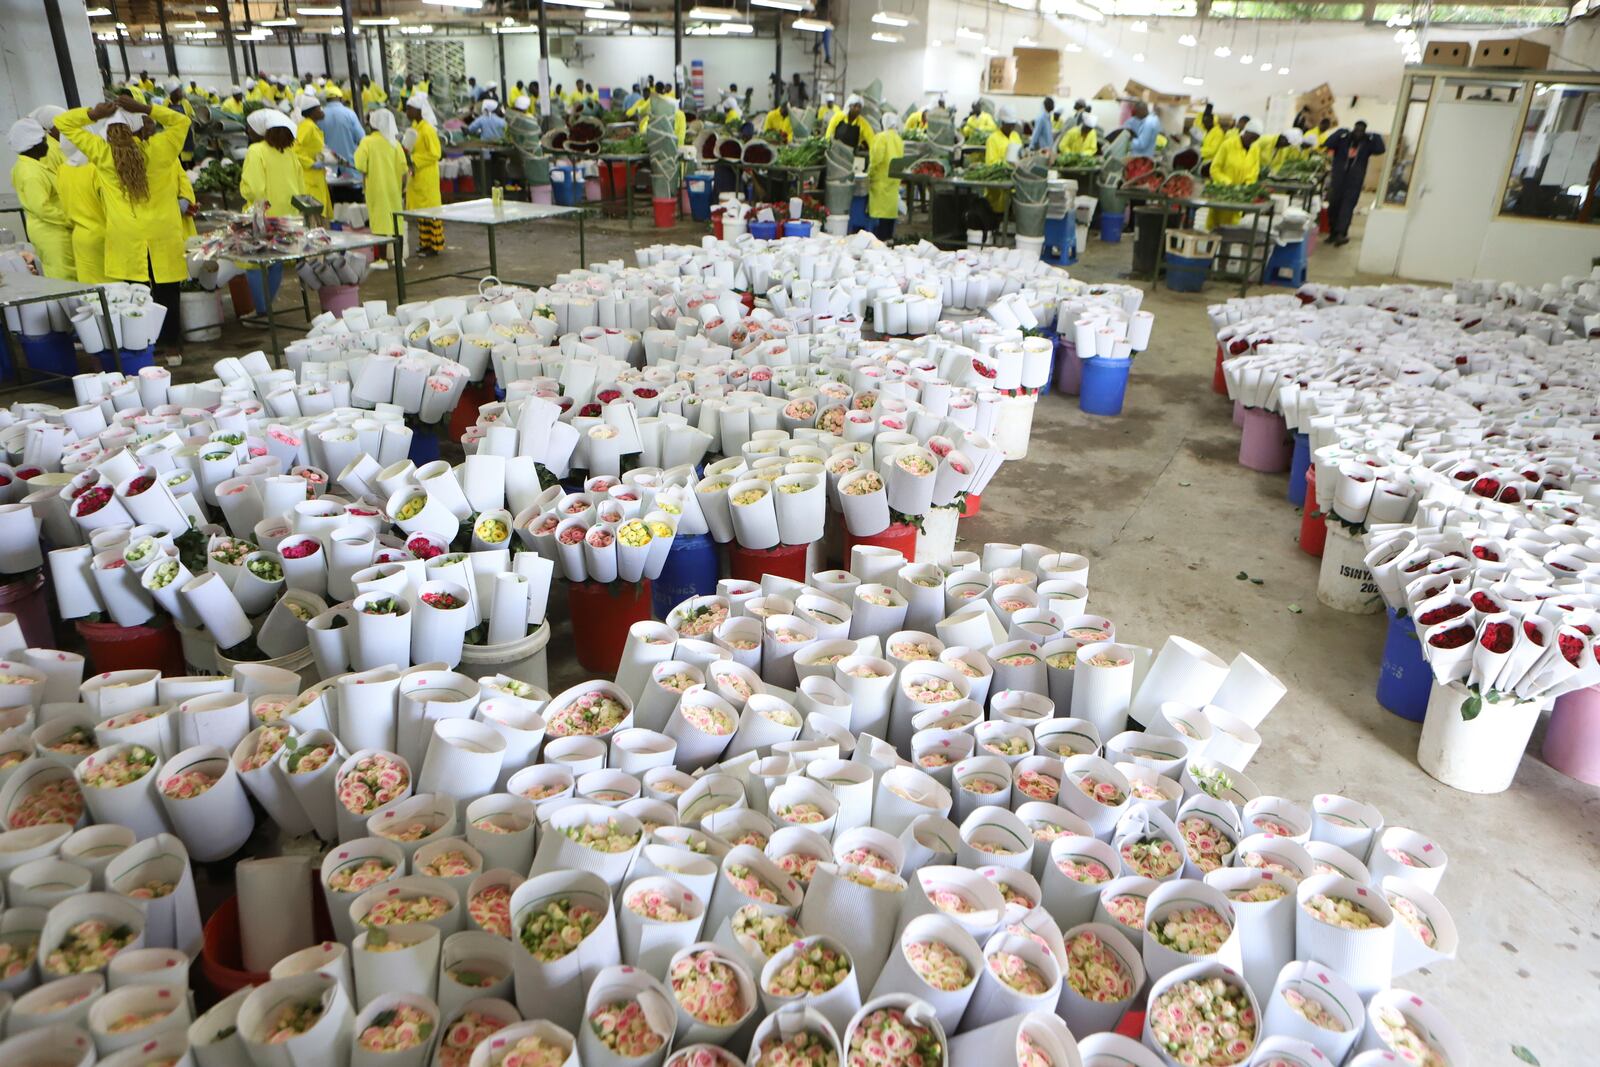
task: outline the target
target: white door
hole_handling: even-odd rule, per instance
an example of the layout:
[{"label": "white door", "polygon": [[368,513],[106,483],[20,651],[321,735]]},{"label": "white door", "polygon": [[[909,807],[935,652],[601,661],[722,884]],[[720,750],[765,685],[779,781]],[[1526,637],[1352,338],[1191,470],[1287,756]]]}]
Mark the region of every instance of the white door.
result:
[{"label": "white door", "polygon": [[1408,217],[1397,269],[1402,278],[1444,282],[1474,274],[1488,223],[1497,213],[1520,107],[1518,103],[1443,99],[1432,106],[1419,154],[1418,171],[1410,187]]}]

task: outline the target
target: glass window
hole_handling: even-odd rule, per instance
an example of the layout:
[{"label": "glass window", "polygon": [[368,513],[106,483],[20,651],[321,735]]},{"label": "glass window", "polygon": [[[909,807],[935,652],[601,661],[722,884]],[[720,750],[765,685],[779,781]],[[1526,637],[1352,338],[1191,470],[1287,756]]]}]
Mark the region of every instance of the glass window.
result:
[{"label": "glass window", "polygon": [[1500,210],[1505,215],[1585,223],[1600,222],[1596,207],[1597,186],[1600,182],[1600,85],[1538,82],[1534,86]]},{"label": "glass window", "polygon": [[1408,78],[1404,111],[1395,144],[1389,145],[1390,166],[1388,182],[1385,188],[1384,203],[1405,206],[1414,171],[1417,151],[1424,121],[1434,85],[1433,77]]}]

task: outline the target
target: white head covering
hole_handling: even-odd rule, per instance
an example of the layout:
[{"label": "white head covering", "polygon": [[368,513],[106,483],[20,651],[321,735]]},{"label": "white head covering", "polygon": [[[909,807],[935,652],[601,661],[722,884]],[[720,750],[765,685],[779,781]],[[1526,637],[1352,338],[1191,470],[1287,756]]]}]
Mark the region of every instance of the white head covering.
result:
[{"label": "white head covering", "polygon": [[853,106],[860,106],[863,102],[861,98],[858,94],[853,93],[846,97],[845,106],[847,109]]},{"label": "white head covering", "polygon": [[399,141],[398,127],[394,114],[387,109],[379,108],[368,113],[369,125],[391,143],[398,145]]},{"label": "white head covering", "polygon": [[884,129],[900,130],[901,126],[901,120],[899,115],[892,111],[885,111],[882,116],[882,125]]},{"label": "white head covering", "polygon": [[28,116],[14,121],[8,133],[8,142],[12,150],[20,154],[35,147],[46,139],[44,127],[37,121]]},{"label": "white head covering", "polygon": [[287,100],[281,100],[277,102],[276,109],[282,114],[287,115],[291,113],[292,109],[291,102]]},{"label": "white head covering", "polygon": [[997,117],[997,121],[1001,124],[1016,122],[1015,114],[1010,105],[1003,105],[999,110]]},{"label": "white head covering", "polygon": [[498,110],[499,105],[497,101],[493,99],[486,99],[482,101],[482,111],[485,113],[492,113]]},{"label": "white head covering", "polygon": [[824,95],[824,103],[833,103],[836,99],[834,92],[828,90]]},{"label": "white head covering", "polygon": [[1316,132],[1312,130],[1306,130],[1301,132],[1300,141],[1301,145],[1307,147],[1315,147],[1318,143],[1318,138]]},{"label": "white head covering", "polygon": [[67,110],[61,106],[48,104],[34,109],[28,113],[27,117],[35,121],[47,131],[54,125],[56,119]]},{"label": "white head covering", "polygon": [[241,86],[236,84],[229,86],[228,91],[229,96],[241,94],[243,90]]},{"label": "white head covering", "polygon": [[528,111],[531,106],[530,98],[526,95],[518,95],[513,102],[513,108],[520,111]]},{"label": "white head covering", "polygon": [[287,129],[294,133],[296,126],[289,118],[279,111],[269,108],[262,108],[252,112],[247,121],[248,125],[259,136],[264,137],[269,130],[276,127]]},{"label": "white head covering", "polygon": [[493,91],[498,89],[498,82],[489,82],[486,89]]},{"label": "white head covering", "polygon": [[257,84],[257,80],[251,77],[246,77],[244,84],[245,90],[253,89]]},{"label": "white head covering", "polygon": [[1089,129],[1097,129],[1098,121],[1095,115],[1091,112],[1086,112],[1083,117],[1082,121],[1084,126]]},{"label": "white head covering", "polygon": [[1263,127],[1260,121],[1256,119],[1253,119],[1246,124],[1244,132],[1249,133],[1253,133],[1259,136],[1263,133]]},{"label": "white head covering", "polygon": [[317,97],[309,93],[301,93],[295,99],[292,117],[297,124],[300,119],[304,117],[304,113],[321,106],[320,102]]},{"label": "white head covering", "polygon": [[432,125],[437,126],[437,119],[429,97],[426,93],[417,92],[406,100],[406,107],[414,108],[422,113],[423,120]]},{"label": "white head covering", "polygon": [[110,126],[119,124],[134,129],[142,128],[143,116],[138,116],[119,108],[114,113],[98,123],[93,127],[96,133],[103,137]]},{"label": "white head covering", "polygon": [[181,80],[171,79],[165,83],[165,89],[169,95],[173,92],[181,90],[183,88]]},{"label": "white head covering", "polygon": [[315,80],[315,84],[318,86],[322,86],[327,84],[327,79],[319,75]]}]

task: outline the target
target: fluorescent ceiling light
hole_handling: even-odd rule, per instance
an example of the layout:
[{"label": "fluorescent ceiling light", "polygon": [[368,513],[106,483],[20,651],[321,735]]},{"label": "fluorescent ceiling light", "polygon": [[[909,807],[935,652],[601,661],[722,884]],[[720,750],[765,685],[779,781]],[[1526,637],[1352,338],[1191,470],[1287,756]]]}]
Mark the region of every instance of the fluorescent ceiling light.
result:
[{"label": "fluorescent ceiling light", "polygon": [[1196,76],[1184,76],[1182,80],[1183,84],[1193,87],[1203,86],[1204,82],[1203,78]]},{"label": "fluorescent ceiling light", "polygon": [[197,21],[173,23],[171,29],[188,30],[202,30],[206,29],[206,22],[195,20]]},{"label": "fluorescent ceiling light", "polygon": [[484,0],[423,0],[423,3],[437,6],[470,9],[481,9]]},{"label": "fluorescent ceiling light", "polygon": [[802,12],[811,9],[810,0],[750,0],[751,6],[794,12]]},{"label": "fluorescent ceiling light", "polygon": [[1083,50],[1081,46],[1074,42],[1069,42],[1065,47],[1065,51],[1069,53],[1081,53]]},{"label": "fluorescent ceiling light", "polygon": [[933,39],[928,42],[928,47],[936,49],[943,46],[943,42],[941,39]]},{"label": "fluorescent ceiling light", "polygon": [[306,6],[296,8],[296,14],[311,17],[339,17],[342,13],[342,8],[338,6]]},{"label": "fluorescent ceiling light", "polygon": [[86,16],[90,18],[108,17],[112,14],[109,8],[101,7],[93,7],[86,10]]},{"label": "fluorescent ceiling light", "polygon": [[287,17],[270,20],[262,20],[257,22],[256,25],[262,27],[292,27],[298,24],[293,17]]},{"label": "fluorescent ceiling light", "polygon": [[1259,68],[1260,72],[1270,72],[1273,68],[1273,64],[1269,61],[1261,64]]},{"label": "fluorescent ceiling light", "polygon": [[690,10],[687,17],[707,21],[731,21],[738,17],[738,11],[732,8],[696,6]]},{"label": "fluorescent ceiling light", "polygon": [[978,30],[965,26],[960,26],[956,32],[956,37],[962,39],[979,41],[984,40],[984,34]]},{"label": "fluorescent ceiling light", "polygon": [[374,27],[397,26],[400,20],[396,17],[369,18],[364,18],[357,21],[359,25],[365,27]]},{"label": "fluorescent ceiling light", "polygon": [[537,26],[501,26],[495,28],[494,32],[498,34],[530,34],[539,32]]},{"label": "fluorescent ceiling light", "polygon": [[903,35],[897,33],[877,31],[871,34],[871,40],[881,43],[892,44],[903,43],[905,39]]},{"label": "fluorescent ceiling light", "polygon": [[215,31],[206,30],[208,31],[192,31],[184,34],[185,38],[191,40],[207,40],[216,39],[219,34]]},{"label": "fluorescent ceiling light", "polygon": [[819,33],[828,31],[833,29],[833,25],[830,21],[811,18],[797,18],[791,24],[791,28],[797,31]]},{"label": "fluorescent ceiling light", "polygon": [[907,17],[898,13],[879,11],[873,15],[871,21],[876,24],[899,28],[910,25],[911,20]]},{"label": "fluorescent ceiling light", "polygon": [[143,35],[144,39],[149,40],[157,40],[161,39],[161,33],[157,30],[146,30]]},{"label": "fluorescent ceiling light", "polygon": [[981,48],[981,53],[986,56],[995,57],[1001,54],[999,50],[991,46],[986,45]]},{"label": "fluorescent ceiling light", "polygon": [[591,11],[585,15],[586,19],[602,21],[625,22],[631,20],[631,13],[623,10],[605,9]]},{"label": "fluorescent ceiling light", "polygon": [[547,3],[559,6],[566,6],[590,9],[597,9],[602,8],[606,5],[600,0],[546,0]]},{"label": "fluorescent ceiling light", "polygon": [[430,24],[416,24],[414,25],[405,25],[400,27],[400,33],[408,35],[428,35],[434,33],[434,27]]},{"label": "fluorescent ceiling light", "polygon": [[1254,62],[1254,58],[1253,54],[1247,53],[1240,57],[1240,61],[1241,65],[1252,65]]},{"label": "fluorescent ceiling light", "polygon": [[729,34],[746,35],[754,34],[755,30],[753,24],[738,22],[726,22],[721,24],[722,31]]},{"label": "fluorescent ceiling light", "polygon": [[1287,75],[1290,73],[1290,69],[1286,66],[1279,66],[1277,73],[1280,75]]},{"label": "fluorescent ceiling light", "polygon": [[1186,47],[1194,47],[1198,44],[1195,36],[1191,34],[1182,34],[1179,39],[1179,45]]},{"label": "fluorescent ceiling light", "polygon": [[1227,45],[1219,45],[1214,50],[1213,55],[1219,58],[1227,58],[1232,55],[1231,50]]}]

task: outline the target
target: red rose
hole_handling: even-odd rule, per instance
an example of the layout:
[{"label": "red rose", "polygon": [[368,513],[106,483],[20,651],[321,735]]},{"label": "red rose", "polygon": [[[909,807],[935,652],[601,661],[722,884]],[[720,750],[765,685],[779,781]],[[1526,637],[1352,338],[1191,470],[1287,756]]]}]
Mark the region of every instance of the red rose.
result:
[{"label": "red rose", "polygon": [[1471,595],[1471,600],[1473,607],[1482,612],[1491,614],[1500,612],[1503,608],[1490,596],[1482,590],[1476,590]]},{"label": "red rose", "polygon": [[1510,651],[1513,643],[1514,633],[1511,624],[1504,622],[1494,622],[1485,626],[1479,642],[1482,646],[1497,654],[1503,654]]},{"label": "red rose", "polygon": [[1454,649],[1463,647],[1474,638],[1474,634],[1471,628],[1466,626],[1461,626],[1434,635],[1429,639],[1430,646],[1441,649]]},{"label": "red rose", "polygon": [[1452,620],[1466,613],[1470,609],[1465,605],[1453,604],[1439,607],[1423,613],[1420,617],[1420,622],[1425,626],[1430,626]]},{"label": "red rose", "polygon": [[1580,662],[1584,643],[1580,638],[1567,634],[1561,634],[1558,638],[1558,646],[1561,653],[1566,660],[1575,667],[1581,666]]},{"label": "red rose", "polygon": [[1500,556],[1491,549],[1485,546],[1474,546],[1472,550],[1475,557],[1481,560],[1492,562],[1500,562]]},{"label": "red rose", "polygon": [[1535,644],[1542,647],[1545,643],[1541,631],[1531,622],[1525,621],[1523,625],[1525,636]]}]

